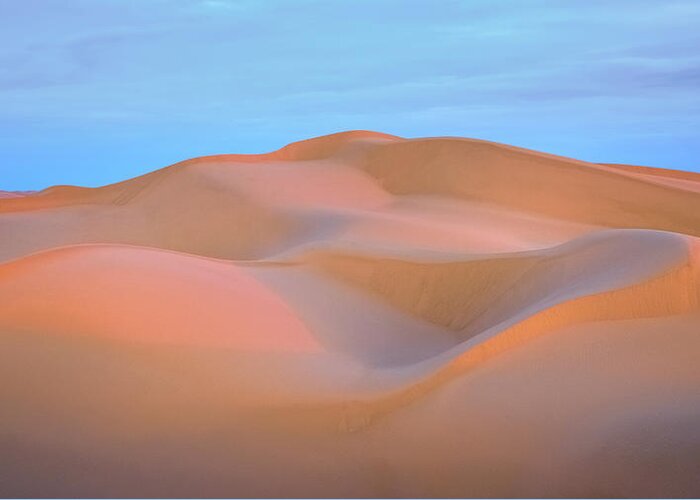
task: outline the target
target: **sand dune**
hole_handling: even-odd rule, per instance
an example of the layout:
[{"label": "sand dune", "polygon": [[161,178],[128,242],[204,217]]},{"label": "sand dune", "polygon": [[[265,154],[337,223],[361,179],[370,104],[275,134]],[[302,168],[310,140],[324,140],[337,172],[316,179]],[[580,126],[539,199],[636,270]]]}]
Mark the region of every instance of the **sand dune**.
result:
[{"label": "sand dune", "polygon": [[16,198],[25,196],[35,193],[32,191],[6,191],[0,190],[0,198],[6,199],[11,198]]},{"label": "sand dune", "polygon": [[317,497],[699,496],[700,409],[700,175],[646,167],[594,164],[484,141],[456,138],[408,139],[357,130],[311,139],[262,155],[221,155],[193,159],[100,189],[60,185],[35,193],[0,193],[0,465],[1,496]]}]

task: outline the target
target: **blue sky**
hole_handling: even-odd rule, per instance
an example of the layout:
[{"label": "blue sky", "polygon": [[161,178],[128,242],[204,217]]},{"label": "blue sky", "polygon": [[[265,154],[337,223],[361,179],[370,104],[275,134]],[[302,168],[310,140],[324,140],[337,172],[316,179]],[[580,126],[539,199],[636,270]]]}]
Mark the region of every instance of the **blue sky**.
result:
[{"label": "blue sky", "polygon": [[473,0],[344,0],[0,0],[0,189],[39,189],[54,184],[99,185],[128,178],[190,157],[208,154],[265,152],[299,139],[350,129],[371,129],[409,137],[454,135],[488,139],[592,161],[632,163],[699,171],[700,163],[700,0]]}]

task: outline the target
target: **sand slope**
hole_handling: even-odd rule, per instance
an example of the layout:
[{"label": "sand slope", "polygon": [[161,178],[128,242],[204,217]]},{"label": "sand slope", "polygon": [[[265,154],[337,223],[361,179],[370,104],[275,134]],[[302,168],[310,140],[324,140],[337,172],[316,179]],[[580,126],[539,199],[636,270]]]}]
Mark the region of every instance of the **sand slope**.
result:
[{"label": "sand slope", "polygon": [[0,489],[1,496],[314,497],[700,496],[700,413],[700,175],[625,165],[598,165],[488,142],[461,138],[404,139],[374,132],[356,131],[309,139],[263,155],[221,155],[185,161],[140,177],[95,189],[59,185],[37,193],[0,193]]}]

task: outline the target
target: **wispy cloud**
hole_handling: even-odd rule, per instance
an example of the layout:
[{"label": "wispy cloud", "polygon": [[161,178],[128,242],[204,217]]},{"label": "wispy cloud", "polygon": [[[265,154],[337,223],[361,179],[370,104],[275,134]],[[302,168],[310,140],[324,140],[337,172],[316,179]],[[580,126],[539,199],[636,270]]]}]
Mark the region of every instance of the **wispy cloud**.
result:
[{"label": "wispy cloud", "polygon": [[[142,153],[141,137],[168,133],[156,147],[163,158],[171,158],[168,149],[196,153],[198,143],[228,151],[243,143],[247,149],[266,150],[298,137],[351,128],[374,128],[407,135],[474,135],[546,148],[549,143],[560,154],[579,154],[614,136],[642,137],[631,155],[629,143],[604,150],[610,161],[644,161],[644,151],[661,151],[650,146],[649,137],[690,137],[687,147],[668,151],[669,163],[690,168],[700,155],[700,138],[691,131],[700,129],[700,59],[697,55],[700,3],[688,0],[577,0],[555,3],[539,0],[491,0],[428,2],[420,0],[358,0],[350,2],[315,0],[28,0],[0,4],[0,127],[6,152],[34,138],[39,147],[47,138],[46,130],[59,130],[64,144],[84,147],[85,129],[104,138],[120,137],[119,147],[127,147],[136,163]],[[105,181],[120,177],[117,165],[104,165]],[[192,148],[173,147],[172,141],[186,137]],[[68,168],[88,168],[72,162]]]}]

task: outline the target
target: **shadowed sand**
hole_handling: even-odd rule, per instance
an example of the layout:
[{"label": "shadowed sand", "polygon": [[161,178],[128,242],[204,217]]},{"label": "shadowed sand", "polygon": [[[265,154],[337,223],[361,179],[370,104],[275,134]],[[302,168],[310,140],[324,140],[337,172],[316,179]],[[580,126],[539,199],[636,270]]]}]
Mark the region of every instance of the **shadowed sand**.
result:
[{"label": "shadowed sand", "polygon": [[700,363],[700,175],[645,167],[593,164],[484,141],[456,138],[406,139],[373,132],[356,131],[309,139],[263,155],[221,155],[185,161],[140,177],[96,189],[60,185],[37,193],[0,192],[0,343],[0,492],[3,496],[314,497],[700,496]]}]

